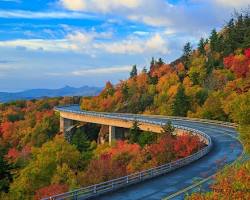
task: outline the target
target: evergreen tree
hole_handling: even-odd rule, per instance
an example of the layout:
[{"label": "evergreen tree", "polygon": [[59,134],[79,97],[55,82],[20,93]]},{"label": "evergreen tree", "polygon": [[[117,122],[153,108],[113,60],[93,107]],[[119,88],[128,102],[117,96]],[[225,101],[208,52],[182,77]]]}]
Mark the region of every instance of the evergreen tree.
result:
[{"label": "evergreen tree", "polygon": [[152,71],[154,69],[155,63],[154,57],[153,56],[150,64],[150,71]]},{"label": "evergreen tree", "polygon": [[162,125],[162,130],[163,128],[162,133],[165,134],[172,135],[173,136],[175,129],[175,127],[173,126],[171,121],[169,121],[165,124],[164,125],[163,127]]},{"label": "evergreen tree", "polygon": [[198,45],[198,49],[200,53],[204,55],[205,53],[205,42],[204,38],[201,38]]},{"label": "evergreen tree", "polygon": [[129,142],[132,143],[137,143],[139,142],[139,138],[140,136],[141,130],[140,130],[138,121],[134,121],[132,126],[129,131]]},{"label": "evergreen tree", "polygon": [[234,49],[234,30],[235,26],[234,23],[234,19],[232,18],[228,23],[226,26],[226,31],[224,43],[225,44],[224,51],[224,56],[229,55],[231,53],[233,53]]},{"label": "evergreen tree", "polygon": [[159,58],[158,63],[157,61],[158,66],[160,66],[164,64],[163,60],[161,59],[163,58]]},{"label": "evergreen tree", "polygon": [[72,138],[71,143],[76,146],[76,147],[80,152],[84,152],[88,151],[91,145],[91,144],[86,135],[86,134],[79,129],[77,129]]},{"label": "evergreen tree", "polygon": [[191,55],[192,51],[192,47],[190,42],[188,42],[184,45],[183,52],[183,56],[185,57],[189,57]]},{"label": "evergreen tree", "polygon": [[183,52],[183,62],[186,70],[187,69],[189,68],[189,58],[191,55],[192,51],[192,47],[190,42],[188,42],[184,45]]},{"label": "evergreen tree", "polygon": [[178,89],[173,105],[173,114],[176,116],[184,116],[184,117],[186,116],[190,106],[190,104],[188,96],[186,96],[185,92],[185,88],[181,85]]},{"label": "evergreen tree", "polygon": [[247,13],[244,17],[245,34],[244,37],[243,48],[246,48],[250,46],[250,18],[248,14]]},{"label": "evergreen tree", "polygon": [[11,173],[10,174],[11,169],[10,165],[6,162],[4,158],[4,154],[6,153],[6,149],[5,151],[1,146],[0,149],[0,193],[3,192],[8,192],[9,186],[10,181],[11,183],[12,178]]},{"label": "evergreen tree", "polygon": [[129,96],[129,92],[128,94],[129,89],[127,83],[125,82],[122,86],[122,96],[123,94],[125,101]]},{"label": "evergreen tree", "polygon": [[218,49],[218,34],[216,30],[217,29],[213,29],[210,36],[210,45],[211,51],[217,51]]},{"label": "evergreen tree", "polygon": [[245,29],[244,23],[243,16],[242,14],[237,14],[236,12],[237,18],[237,20],[235,26],[236,31],[237,29],[237,34],[234,34],[234,40],[236,44],[235,43],[236,48],[242,48],[243,46],[244,41]]},{"label": "evergreen tree", "polygon": [[130,73],[130,78],[132,78],[136,76],[137,76],[137,69],[136,65],[133,65],[132,69]]},{"label": "evergreen tree", "polygon": [[141,147],[144,147],[146,145],[152,144],[156,142],[157,138],[157,134],[149,131],[145,131],[147,132],[142,132],[139,137],[138,142]]}]

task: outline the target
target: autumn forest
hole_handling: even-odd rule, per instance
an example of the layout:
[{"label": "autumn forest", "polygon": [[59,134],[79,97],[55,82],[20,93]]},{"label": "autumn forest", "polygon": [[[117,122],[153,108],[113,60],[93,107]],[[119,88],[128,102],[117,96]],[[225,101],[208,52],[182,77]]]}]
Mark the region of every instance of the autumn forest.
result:
[{"label": "autumn forest", "polygon": [[[107,127],[91,124],[84,124],[79,128],[75,130],[70,139],[66,140],[59,130],[59,114],[53,111],[54,106],[80,103],[83,110],[127,113],[152,114],[210,119],[237,123],[241,141],[247,153],[250,153],[250,13],[236,13],[234,17],[220,30],[213,29],[208,38],[201,38],[196,48],[188,41],[183,48],[183,55],[170,64],[164,63],[164,58],[153,58],[147,67],[140,71],[135,64],[132,68],[129,79],[120,81],[117,85],[107,82],[105,87],[98,96],[77,98],[70,97],[52,98],[24,101],[16,101],[8,103],[0,104],[0,199],[6,200],[39,199],[51,195],[98,183],[173,161],[191,155],[205,146],[196,136],[191,136],[187,133],[180,136],[174,135],[174,128],[171,123],[165,125],[161,134],[140,130],[136,121],[129,130],[129,136],[124,140],[115,142],[110,146],[107,142]],[[206,199],[250,199],[250,194],[243,191],[234,192],[236,188],[249,189],[250,185],[250,164],[248,160],[234,165],[225,169],[216,176],[210,192],[193,194],[186,198],[191,200]],[[100,137],[104,138],[104,142],[100,142]]]}]

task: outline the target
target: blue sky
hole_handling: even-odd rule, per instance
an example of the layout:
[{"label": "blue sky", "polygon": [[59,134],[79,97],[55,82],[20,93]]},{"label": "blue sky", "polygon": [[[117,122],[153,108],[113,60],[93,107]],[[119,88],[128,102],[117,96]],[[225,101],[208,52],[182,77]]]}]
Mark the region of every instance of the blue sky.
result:
[{"label": "blue sky", "polygon": [[0,91],[17,91],[34,88],[57,88],[69,85],[78,87],[83,85],[102,86],[109,80],[115,83],[127,77],[133,64],[137,64],[139,69],[147,67],[152,57],[158,58],[162,57],[165,62],[169,62],[181,55],[183,46],[188,40],[195,46],[200,37],[207,37],[212,28],[220,29],[230,17],[234,9],[246,8],[250,0],[129,0],[0,0]]}]

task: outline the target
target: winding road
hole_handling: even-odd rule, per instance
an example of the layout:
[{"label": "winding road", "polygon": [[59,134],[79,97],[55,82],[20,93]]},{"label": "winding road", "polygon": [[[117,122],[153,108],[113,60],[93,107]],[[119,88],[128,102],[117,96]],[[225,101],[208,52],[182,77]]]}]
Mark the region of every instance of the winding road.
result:
[{"label": "winding road", "polygon": [[[170,199],[183,199],[185,194],[178,191],[181,191],[197,182],[213,175],[226,165],[232,163],[239,158],[243,151],[242,145],[237,138],[238,138],[238,134],[234,128],[201,122],[182,119],[171,119],[172,123],[175,125],[187,127],[199,130],[210,136],[212,138],[213,146],[212,150],[207,155],[196,161],[188,165],[178,169],[163,176],[157,177],[138,184],[135,184],[119,190],[99,196],[99,197],[95,199],[103,200],[147,200]],[[136,115],[136,118],[138,120],[147,120],[152,122],[163,123],[170,119],[166,117],[149,116],[141,115]],[[69,112],[82,112],[78,106],[70,106],[66,108]],[[113,113],[108,113],[114,118],[121,117],[121,114]],[[122,117],[127,118],[131,118],[135,116],[132,114],[122,114]],[[207,183],[204,183],[204,187],[208,189]]]}]

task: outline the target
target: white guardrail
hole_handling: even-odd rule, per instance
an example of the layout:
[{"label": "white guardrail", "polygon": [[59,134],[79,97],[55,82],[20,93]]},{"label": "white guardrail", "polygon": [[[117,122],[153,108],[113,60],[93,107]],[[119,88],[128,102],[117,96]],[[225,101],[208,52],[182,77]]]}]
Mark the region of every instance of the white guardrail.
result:
[{"label": "white guardrail", "polygon": [[[97,184],[82,188],[68,192],[41,199],[44,200],[65,200],[65,199],[69,200],[86,199],[95,197],[105,193],[109,192],[137,183],[144,181],[148,179],[156,177],[174,170],[191,163],[192,162],[197,160],[207,154],[211,150],[212,146],[212,140],[208,135],[201,131],[181,126],[174,125],[175,128],[185,130],[189,132],[193,135],[196,135],[203,139],[207,146],[195,153],[189,156],[166,164],[146,170],[111,180]],[[69,108],[65,110],[65,106],[57,107],[55,110],[59,111],[91,115],[102,117],[107,117],[118,118],[128,120],[135,120],[135,117],[122,117],[117,115],[115,116],[111,116],[110,113],[101,113],[85,111],[69,111]],[[152,124],[163,125],[163,122],[154,122],[150,120],[143,119],[141,120],[137,118],[141,115],[136,115],[136,121],[143,122]]]}]

